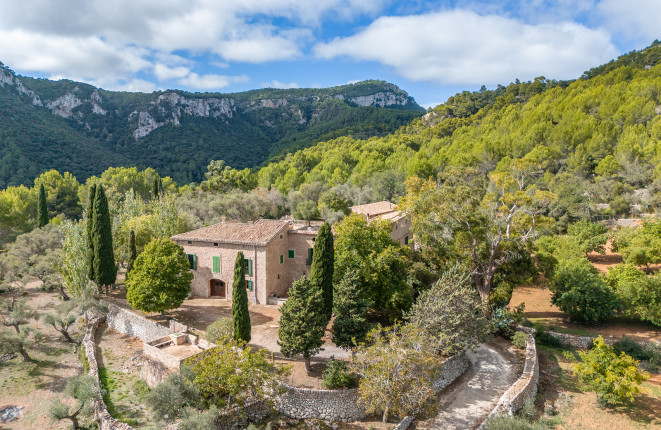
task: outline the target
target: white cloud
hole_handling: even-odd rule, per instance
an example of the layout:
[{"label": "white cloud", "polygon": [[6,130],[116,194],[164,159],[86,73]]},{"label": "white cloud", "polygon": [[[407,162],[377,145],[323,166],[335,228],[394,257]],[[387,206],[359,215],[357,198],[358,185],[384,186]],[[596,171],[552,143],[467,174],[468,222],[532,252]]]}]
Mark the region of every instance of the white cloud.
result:
[{"label": "white cloud", "polygon": [[613,31],[621,34],[630,39],[643,39],[645,43],[649,44],[656,39],[661,39],[661,2],[657,0],[602,0],[598,6],[598,11],[604,18],[606,27]]},{"label": "white cloud", "polygon": [[140,92],[144,92],[149,93],[157,90],[162,88],[157,87],[154,83],[145,80],[139,79],[131,79],[130,81],[126,82],[108,81],[110,82],[97,82],[92,84],[98,87],[113,91]]},{"label": "white cloud", "polygon": [[295,82],[284,83],[277,80],[272,80],[274,81],[262,83],[263,88],[264,87],[271,88],[283,89],[300,88],[299,84]]},{"label": "white cloud", "polygon": [[172,79],[176,79],[186,77],[190,72],[190,68],[182,66],[176,67],[171,68],[161,63],[154,64],[154,73],[160,82],[161,81]]},{"label": "white cloud", "polygon": [[226,87],[233,83],[245,82],[249,80],[247,76],[232,76],[212,74],[199,75],[195,73],[192,73],[186,77],[179,80],[180,83],[189,87],[200,90],[212,90]]},{"label": "white cloud", "polygon": [[392,67],[401,75],[414,81],[425,81],[442,84],[457,84],[466,85],[508,83],[517,78],[528,80],[540,75],[555,79],[575,78],[588,68],[615,57],[617,52],[611,43],[609,34],[601,30],[593,30],[575,23],[567,22],[530,25],[514,19],[497,16],[483,16],[471,11],[454,10],[400,17],[381,17],[357,34],[315,45],[314,51],[317,58],[328,59],[344,56],[363,61],[376,61]]}]

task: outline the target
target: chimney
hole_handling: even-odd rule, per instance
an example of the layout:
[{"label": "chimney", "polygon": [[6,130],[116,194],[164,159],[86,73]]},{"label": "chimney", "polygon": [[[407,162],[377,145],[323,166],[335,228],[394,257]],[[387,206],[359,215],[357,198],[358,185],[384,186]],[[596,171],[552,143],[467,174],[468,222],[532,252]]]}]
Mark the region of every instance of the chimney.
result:
[{"label": "chimney", "polygon": [[226,216],[222,216],[224,217],[221,217],[221,223],[226,223],[227,219]]}]

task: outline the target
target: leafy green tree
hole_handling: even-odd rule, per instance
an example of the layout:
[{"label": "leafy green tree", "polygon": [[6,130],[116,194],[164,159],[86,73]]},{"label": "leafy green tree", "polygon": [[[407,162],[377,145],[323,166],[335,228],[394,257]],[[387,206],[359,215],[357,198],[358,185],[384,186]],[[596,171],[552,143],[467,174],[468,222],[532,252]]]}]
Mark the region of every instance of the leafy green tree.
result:
[{"label": "leafy green tree", "polygon": [[20,327],[28,324],[30,320],[38,318],[36,312],[23,300],[17,298],[18,294],[15,294],[10,300],[2,302],[0,305],[0,318],[2,318],[2,325],[13,328],[18,335],[21,331]]},{"label": "leafy green tree", "polygon": [[596,252],[601,254],[605,254],[605,247],[607,240],[607,233],[608,229],[605,225],[591,222],[586,219],[582,219],[569,226],[567,231],[570,236],[574,237],[578,244],[582,253],[587,257],[590,252]]},{"label": "leafy green tree", "polygon": [[84,221],[73,222],[69,220],[65,220],[62,225],[62,231],[63,237],[59,263],[57,266],[57,270],[62,278],[62,282],[70,294],[75,298],[79,299],[92,298],[94,291],[94,284],[88,279],[89,271],[88,262],[90,249],[87,242],[87,235],[85,228]]},{"label": "leafy green tree", "polygon": [[621,265],[610,268],[606,277],[607,282],[615,292],[624,314],[644,321],[648,321],[657,326],[661,326],[661,276],[657,275],[649,276],[631,264]]},{"label": "leafy green tree", "polygon": [[135,241],[135,231],[130,229],[129,238],[129,242],[128,259],[126,273],[127,277],[132,270],[135,263],[137,256],[137,251]]},{"label": "leafy green tree", "polygon": [[202,352],[184,360],[184,365],[190,367],[194,375],[194,382],[204,400],[209,404],[213,404],[221,408],[237,405],[244,405],[247,400],[264,398],[266,394],[276,389],[277,379],[280,373],[278,369],[271,361],[266,350],[254,350],[250,348],[243,348],[244,344],[231,340],[215,347]]},{"label": "leafy green tree", "polygon": [[406,256],[406,249],[390,238],[391,226],[389,221],[372,220],[368,223],[364,216],[357,214],[351,214],[342,221],[334,226],[336,236],[335,245],[335,266],[334,277],[337,283],[349,272],[355,273],[359,279],[359,287],[364,297],[371,302],[370,311],[391,321],[399,319],[411,307],[413,291],[408,282],[409,278],[409,266]]},{"label": "leafy green tree", "polygon": [[72,301],[67,301],[55,307],[55,313],[47,313],[41,316],[41,320],[61,334],[66,342],[76,344],[81,342],[72,338],[70,331],[77,320],[83,312],[76,302]]},{"label": "leafy green tree", "polygon": [[79,219],[82,213],[82,207],[79,202],[79,198],[78,194],[80,185],[77,179],[70,172],[65,172],[64,175],[55,170],[50,170],[45,172],[35,179],[35,187],[43,185],[45,189],[47,204],[53,214],[62,214],[69,219]]},{"label": "leafy green tree", "polygon": [[327,321],[326,316],[322,290],[317,284],[313,284],[308,278],[305,277],[294,282],[288,293],[288,298],[280,310],[278,341],[282,353],[286,358],[301,354],[304,358],[306,371],[311,372],[310,358],[318,352],[324,342],[322,338],[324,334]]},{"label": "leafy green tree", "polygon": [[357,387],[357,377],[350,372],[347,365],[344,361],[335,359],[332,357],[326,362],[326,368],[322,375],[322,385],[325,389],[332,390]]},{"label": "leafy green tree", "polygon": [[104,285],[108,296],[108,287],[116,281],[117,269],[115,263],[112,239],[112,227],[108,204],[103,186],[101,184],[95,191],[93,222],[93,236],[94,258],[93,262],[94,272],[94,280],[100,290]]},{"label": "leafy green tree", "polygon": [[214,343],[224,342],[229,339],[234,338],[234,328],[232,319],[223,317],[210,324],[206,329],[206,337],[207,341]]},{"label": "leafy green tree", "polygon": [[91,281],[95,281],[95,267],[94,260],[96,254],[94,248],[94,215],[95,211],[94,208],[96,193],[96,184],[92,183],[89,189],[87,201],[87,209],[85,213],[86,219],[85,224],[86,222],[87,243],[89,248],[89,251],[87,255],[89,259],[88,264],[88,276]]},{"label": "leafy green tree", "polygon": [[310,275],[310,282],[316,284],[323,292],[325,312],[328,320],[330,320],[333,310],[333,283],[334,261],[334,244],[333,235],[329,223],[324,223],[320,228],[317,234],[314,244]]},{"label": "leafy green tree", "polygon": [[238,252],[235,262],[234,273],[232,297],[232,318],[234,329],[233,331],[235,340],[247,343],[251,340],[251,326],[245,277],[245,260],[242,252]]},{"label": "leafy green tree", "polygon": [[370,306],[370,302],[364,298],[364,293],[360,288],[360,280],[357,274],[348,271],[336,287],[334,304],[335,316],[332,328],[332,341],[339,347],[348,349],[353,348],[363,343],[370,328],[367,318],[367,312]]},{"label": "leafy green tree", "polygon": [[26,326],[22,330],[14,332],[6,330],[0,330],[0,355],[13,354],[20,354],[25,362],[34,362],[35,360],[29,355],[28,350],[36,348],[43,340],[43,336],[38,330],[33,328],[30,326]]},{"label": "leafy green tree", "polygon": [[293,213],[294,218],[300,220],[305,220],[309,221],[311,220],[318,219],[320,215],[316,205],[313,201],[309,200],[305,200],[297,205]]},{"label": "leafy green tree", "polygon": [[173,422],[185,415],[186,408],[196,408],[201,407],[201,397],[199,389],[194,381],[195,375],[191,369],[186,366],[182,366],[180,373],[169,374],[165,381],[157,385],[146,397],[146,404],[150,407],[154,421],[158,423],[167,422]]},{"label": "leafy green tree", "polygon": [[661,222],[657,221],[645,221],[641,228],[621,230],[617,232],[614,240],[614,244],[617,250],[621,252],[624,262],[628,264],[632,264],[636,266],[644,266],[649,270],[651,265],[661,262]]},{"label": "leafy green tree", "polygon": [[91,416],[93,412],[92,401],[100,390],[93,378],[89,375],[81,375],[68,380],[65,389],[65,394],[70,397],[76,400],[77,404],[72,408],[58,399],[53,401],[50,406],[49,415],[53,420],[58,421],[65,419],[71,420],[74,430],[80,429],[79,416]]},{"label": "leafy green tree", "polygon": [[39,229],[47,224],[48,224],[49,218],[45,190],[45,189],[42,183],[39,188],[39,192],[37,204],[37,222]]},{"label": "leafy green tree", "polygon": [[637,361],[623,352],[619,356],[615,353],[614,348],[605,344],[603,339],[600,335],[594,342],[593,348],[586,352],[578,351],[581,361],[575,364],[574,372],[580,384],[596,392],[600,401],[607,405],[616,405],[627,402],[632,402],[636,393],[640,391],[639,385],[649,377],[649,373],[639,370]]},{"label": "leafy green tree", "polygon": [[601,160],[595,169],[595,173],[602,176],[612,176],[616,175],[622,171],[622,167],[613,155],[608,155]]},{"label": "leafy green tree", "polygon": [[486,339],[489,334],[490,328],[489,322],[481,311],[481,301],[470,279],[470,275],[458,265],[454,265],[435,282],[430,290],[422,292],[410,313],[410,321],[426,333],[441,355],[449,356],[459,351],[469,348],[473,348]]},{"label": "leafy green tree", "polygon": [[202,190],[211,190],[225,193],[231,190],[236,189],[246,192],[256,188],[258,184],[257,177],[251,170],[247,168],[243,170],[236,170],[225,164],[224,160],[212,160],[208,166],[205,174],[207,179],[201,183]]},{"label": "leafy green tree", "polygon": [[392,414],[402,417],[415,411],[434,395],[432,383],[441,371],[441,358],[435,353],[434,342],[430,342],[425,333],[414,325],[407,324],[402,326],[398,325],[389,328],[372,330],[369,334],[367,344],[358,348],[350,363],[349,368],[361,377],[359,384],[360,403],[365,407],[368,413],[382,412],[383,423]]},{"label": "leafy green tree", "polygon": [[603,280],[600,276],[594,273],[592,268],[587,260],[582,261],[578,260],[566,263],[558,267],[551,285],[552,295],[552,302],[573,319],[577,319],[590,323],[597,323],[607,320],[619,306],[614,292]]},{"label": "leafy green tree", "polygon": [[147,312],[159,312],[163,315],[166,310],[178,308],[190,293],[190,284],[193,278],[187,258],[182,247],[167,239],[156,239],[149,243],[137,258],[131,275],[126,281],[128,303],[135,309]]}]

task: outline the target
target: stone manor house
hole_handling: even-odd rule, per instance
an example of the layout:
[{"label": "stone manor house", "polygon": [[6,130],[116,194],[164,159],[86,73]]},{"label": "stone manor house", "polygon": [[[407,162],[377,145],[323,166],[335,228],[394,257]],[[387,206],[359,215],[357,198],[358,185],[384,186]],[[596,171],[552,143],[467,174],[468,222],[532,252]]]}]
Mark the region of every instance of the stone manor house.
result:
[{"label": "stone manor house", "polygon": [[[289,220],[260,219],[254,222],[244,223],[233,221],[221,223],[173,236],[172,240],[183,247],[188,258],[194,277],[191,286],[193,296],[202,297],[213,297],[231,300],[235,259],[239,251],[243,251],[246,267],[245,285],[250,302],[262,304],[277,303],[277,298],[285,297],[293,282],[304,276],[309,276],[315,238],[321,223],[300,223]],[[352,212],[364,215],[368,221],[376,219],[385,219],[390,221],[392,226],[391,238],[400,244],[410,246],[410,220],[403,214],[396,210],[393,203],[384,201],[351,207]]]}]

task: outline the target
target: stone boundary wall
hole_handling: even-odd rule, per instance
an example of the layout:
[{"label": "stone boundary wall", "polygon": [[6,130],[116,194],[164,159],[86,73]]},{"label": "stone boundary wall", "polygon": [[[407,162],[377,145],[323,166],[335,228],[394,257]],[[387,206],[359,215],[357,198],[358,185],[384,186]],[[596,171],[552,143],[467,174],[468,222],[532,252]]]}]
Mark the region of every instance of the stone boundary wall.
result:
[{"label": "stone boundary wall", "polygon": [[392,429],[395,430],[406,430],[410,427],[414,420],[414,416],[406,416]]},{"label": "stone boundary wall", "polygon": [[138,338],[144,342],[150,342],[159,338],[167,336],[171,333],[180,332],[186,332],[189,327],[175,321],[170,321],[169,327],[161,325],[129,310],[120,307],[112,303],[108,303],[108,311],[106,319],[107,325],[114,330],[130,337]]},{"label": "stone boundary wall", "polygon": [[[275,399],[275,409],[291,418],[304,419],[321,419],[329,421],[354,421],[364,418],[366,414],[365,410],[358,402],[359,397],[357,389],[331,390],[315,390],[295,387],[282,383],[285,393]],[[440,378],[432,386],[435,392],[441,391],[465,372],[470,365],[464,351],[447,359],[443,364],[443,372]]]},{"label": "stone boundary wall", "polygon": [[[523,371],[520,377],[514,383],[501,397],[496,406],[488,416],[487,420],[492,417],[505,413],[512,415],[521,409],[529,399],[534,399],[537,393],[537,387],[539,376],[539,365],[533,329],[519,326],[517,330],[528,334],[528,339],[526,343],[526,357]],[[480,427],[481,429],[484,425],[484,421]]]},{"label": "stone boundary wall", "polygon": [[[100,324],[105,321],[105,317],[97,317],[89,322],[82,343],[85,348],[85,352],[90,368],[89,373],[93,378],[97,384],[100,384],[98,368],[98,362],[96,356],[96,345],[94,339],[96,331]],[[97,391],[92,401],[92,405],[94,410],[94,415],[98,423],[100,430],[133,430],[133,428],[127,424],[121,422],[111,416],[108,411],[100,391]]]}]

